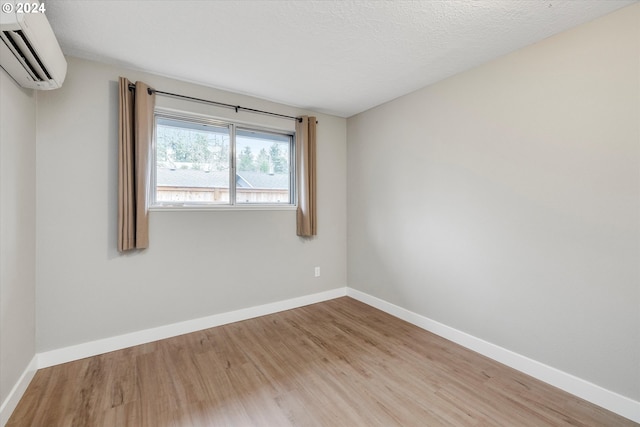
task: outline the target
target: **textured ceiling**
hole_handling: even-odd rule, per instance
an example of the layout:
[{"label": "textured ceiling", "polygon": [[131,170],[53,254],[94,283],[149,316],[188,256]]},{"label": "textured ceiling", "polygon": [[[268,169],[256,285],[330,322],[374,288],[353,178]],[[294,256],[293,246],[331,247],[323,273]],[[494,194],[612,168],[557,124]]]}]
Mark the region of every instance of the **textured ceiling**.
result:
[{"label": "textured ceiling", "polygon": [[630,4],[634,0],[546,0],[402,1],[186,1],[57,0],[46,2],[47,15],[65,53],[150,72],[313,110],[347,117],[365,110]]}]

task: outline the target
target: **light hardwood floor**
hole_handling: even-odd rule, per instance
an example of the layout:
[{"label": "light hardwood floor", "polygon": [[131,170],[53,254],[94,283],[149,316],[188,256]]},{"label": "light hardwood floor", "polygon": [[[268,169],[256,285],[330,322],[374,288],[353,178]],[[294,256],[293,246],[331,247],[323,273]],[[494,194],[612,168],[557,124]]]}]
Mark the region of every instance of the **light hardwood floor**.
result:
[{"label": "light hardwood floor", "polygon": [[334,300],[122,350],[44,369],[38,371],[8,423],[7,427],[94,426],[367,426],[626,426],[639,425],[352,299],[345,297]]}]

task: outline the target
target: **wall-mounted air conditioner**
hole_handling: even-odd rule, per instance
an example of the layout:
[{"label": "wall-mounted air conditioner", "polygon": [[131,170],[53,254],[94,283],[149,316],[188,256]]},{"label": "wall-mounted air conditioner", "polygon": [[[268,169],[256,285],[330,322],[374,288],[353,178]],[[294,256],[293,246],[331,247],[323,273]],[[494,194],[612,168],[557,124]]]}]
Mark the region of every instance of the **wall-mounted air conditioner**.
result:
[{"label": "wall-mounted air conditioner", "polygon": [[[0,14],[0,65],[21,86],[29,88],[46,90],[59,88],[62,84],[66,75],[67,64],[59,45],[44,12],[43,6],[32,0],[28,3],[16,3],[15,1],[1,0],[3,4]],[[29,14],[23,7],[29,3]],[[35,9],[38,13],[33,13]]]}]

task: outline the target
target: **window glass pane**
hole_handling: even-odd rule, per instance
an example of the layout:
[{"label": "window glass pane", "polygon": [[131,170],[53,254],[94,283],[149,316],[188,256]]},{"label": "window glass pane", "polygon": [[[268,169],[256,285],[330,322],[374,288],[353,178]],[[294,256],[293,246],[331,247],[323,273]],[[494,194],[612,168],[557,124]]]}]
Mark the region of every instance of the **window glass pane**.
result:
[{"label": "window glass pane", "polygon": [[291,169],[290,165],[292,140],[291,136],[287,135],[238,129],[236,133],[236,203],[290,203]]},{"label": "window glass pane", "polygon": [[219,203],[229,203],[229,166],[230,140],[228,127],[212,125],[158,117],[156,131],[156,202]]}]

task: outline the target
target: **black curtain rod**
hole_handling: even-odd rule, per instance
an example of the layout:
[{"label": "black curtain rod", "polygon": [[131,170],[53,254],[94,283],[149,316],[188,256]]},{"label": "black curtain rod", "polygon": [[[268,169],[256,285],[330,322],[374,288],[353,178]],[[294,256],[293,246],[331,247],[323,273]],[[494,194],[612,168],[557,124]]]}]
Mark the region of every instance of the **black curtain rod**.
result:
[{"label": "black curtain rod", "polygon": [[[260,114],[295,120],[302,123],[302,118],[275,113],[261,110],[244,107],[237,105],[228,104],[204,99],[157,90],[149,88],[148,91],[149,94],[155,93],[161,95],[194,101],[218,106],[233,109],[235,109],[236,113],[241,110],[253,113]],[[135,89],[135,84],[131,83],[129,85],[129,90]]]}]

